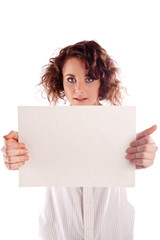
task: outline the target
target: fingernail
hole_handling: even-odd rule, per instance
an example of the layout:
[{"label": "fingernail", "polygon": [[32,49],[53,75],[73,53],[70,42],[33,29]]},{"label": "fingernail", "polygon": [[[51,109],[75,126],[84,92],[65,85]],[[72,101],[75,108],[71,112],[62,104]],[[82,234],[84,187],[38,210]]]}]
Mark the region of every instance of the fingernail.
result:
[{"label": "fingernail", "polygon": [[133,148],[130,147],[130,149],[129,147],[127,152],[130,153],[128,154],[133,153]]},{"label": "fingernail", "polygon": [[24,143],[20,143],[20,145],[22,148],[26,148],[26,145]]},{"label": "fingernail", "polygon": [[136,146],[135,145],[135,142],[133,142],[129,145],[132,147]]},{"label": "fingernail", "polygon": [[26,162],[21,162],[19,163],[20,167],[24,165],[25,163]]},{"label": "fingernail", "polygon": [[24,153],[28,153],[29,152],[27,148],[25,151],[24,149]]},{"label": "fingernail", "polygon": [[29,156],[28,155],[24,157],[25,160],[29,160]]}]

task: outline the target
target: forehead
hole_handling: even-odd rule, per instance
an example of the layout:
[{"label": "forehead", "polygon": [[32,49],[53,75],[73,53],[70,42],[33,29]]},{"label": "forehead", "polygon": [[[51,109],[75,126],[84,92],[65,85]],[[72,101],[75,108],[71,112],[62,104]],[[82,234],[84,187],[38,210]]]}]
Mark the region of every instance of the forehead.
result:
[{"label": "forehead", "polygon": [[67,59],[64,64],[62,70],[63,74],[68,73],[85,73],[88,71],[85,68],[85,64],[84,60],[81,60],[77,58],[73,57],[68,59]]}]

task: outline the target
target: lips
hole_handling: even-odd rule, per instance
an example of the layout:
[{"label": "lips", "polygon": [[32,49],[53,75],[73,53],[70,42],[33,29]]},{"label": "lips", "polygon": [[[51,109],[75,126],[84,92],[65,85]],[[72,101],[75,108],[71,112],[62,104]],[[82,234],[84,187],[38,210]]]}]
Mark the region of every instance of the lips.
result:
[{"label": "lips", "polygon": [[73,98],[76,100],[80,102],[83,101],[87,100],[87,98]]}]

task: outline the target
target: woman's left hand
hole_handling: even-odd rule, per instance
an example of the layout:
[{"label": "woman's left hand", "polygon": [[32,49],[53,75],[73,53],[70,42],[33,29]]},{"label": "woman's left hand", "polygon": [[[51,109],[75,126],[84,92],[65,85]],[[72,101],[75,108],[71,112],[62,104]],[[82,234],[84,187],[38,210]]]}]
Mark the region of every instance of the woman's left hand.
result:
[{"label": "woman's left hand", "polygon": [[126,158],[136,165],[136,169],[140,169],[149,167],[153,164],[155,157],[156,152],[158,149],[158,148],[153,140],[150,136],[152,133],[156,131],[157,127],[158,126],[154,125],[152,127],[147,129],[142,132],[138,133],[136,136],[136,140],[130,143],[130,147],[126,150],[127,153]]}]

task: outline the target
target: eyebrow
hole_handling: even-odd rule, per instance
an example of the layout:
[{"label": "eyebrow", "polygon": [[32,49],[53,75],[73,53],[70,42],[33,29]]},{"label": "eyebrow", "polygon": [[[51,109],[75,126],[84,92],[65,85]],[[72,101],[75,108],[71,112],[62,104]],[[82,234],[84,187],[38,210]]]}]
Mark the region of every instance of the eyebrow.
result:
[{"label": "eyebrow", "polygon": [[[76,77],[75,76],[74,74],[73,74],[66,74],[65,77],[68,76]],[[86,74],[85,76],[91,76],[87,74]]]}]

